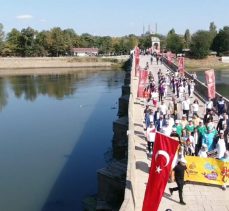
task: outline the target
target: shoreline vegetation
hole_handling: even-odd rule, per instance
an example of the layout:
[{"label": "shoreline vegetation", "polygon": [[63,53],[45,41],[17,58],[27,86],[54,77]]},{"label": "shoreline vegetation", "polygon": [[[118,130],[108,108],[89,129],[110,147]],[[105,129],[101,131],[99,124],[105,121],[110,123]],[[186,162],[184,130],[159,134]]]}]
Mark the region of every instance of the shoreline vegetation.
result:
[{"label": "shoreline vegetation", "polygon": [[218,70],[224,70],[228,69],[229,71],[229,63],[222,63],[224,62],[220,61],[220,57],[210,56],[208,58],[204,59],[193,59],[185,58],[185,67],[188,72],[191,71],[201,71],[209,69],[213,69],[217,71]]},{"label": "shoreline vegetation", "polygon": [[37,74],[41,75],[54,74],[60,74],[77,71],[82,68],[86,70],[86,68],[90,69],[94,68],[98,69],[99,68],[122,68],[129,57],[130,56],[120,56],[116,57],[60,57],[24,57],[26,58],[16,57],[0,58],[0,76],[19,75],[26,75]]}]

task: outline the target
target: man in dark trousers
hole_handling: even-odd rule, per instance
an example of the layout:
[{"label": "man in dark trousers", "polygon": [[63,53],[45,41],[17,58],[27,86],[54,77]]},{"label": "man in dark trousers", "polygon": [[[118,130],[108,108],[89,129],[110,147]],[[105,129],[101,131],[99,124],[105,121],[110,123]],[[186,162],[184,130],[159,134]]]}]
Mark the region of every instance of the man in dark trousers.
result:
[{"label": "man in dark trousers", "polygon": [[177,187],[175,188],[169,188],[170,193],[172,196],[173,192],[173,191],[177,191],[179,192],[180,204],[185,205],[187,204],[183,201],[183,196],[182,192],[183,194],[184,178],[184,172],[186,171],[188,175],[187,167],[186,165],[187,161],[183,158],[181,158],[178,162],[176,166],[174,167],[172,177],[173,179],[175,174],[175,180],[177,184]]}]

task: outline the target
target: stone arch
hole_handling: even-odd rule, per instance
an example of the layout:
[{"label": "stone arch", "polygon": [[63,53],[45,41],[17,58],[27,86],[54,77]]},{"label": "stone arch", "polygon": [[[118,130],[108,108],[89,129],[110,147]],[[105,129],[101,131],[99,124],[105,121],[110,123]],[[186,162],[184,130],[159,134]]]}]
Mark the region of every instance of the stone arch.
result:
[{"label": "stone arch", "polygon": [[160,39],[157,37],[151,37],[152,47],[152,53],[156,53],[154,52],[159,53],[160,51]]}]

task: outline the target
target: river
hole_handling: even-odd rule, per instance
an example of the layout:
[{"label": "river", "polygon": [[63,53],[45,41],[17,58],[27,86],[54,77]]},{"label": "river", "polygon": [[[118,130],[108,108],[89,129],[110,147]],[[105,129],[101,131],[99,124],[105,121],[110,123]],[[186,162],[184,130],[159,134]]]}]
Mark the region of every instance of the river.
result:
[{"label": "river", "polygon": [[59,211],[82,210],[82,199],[97,192],[97,179],[96,170],[105,166],[110,157],[112,134],[112,122],[116,119],[118,104],[118,99],[121,95],[121,89],[125,72],[116,70],[84,70],[63,75],[36,76],[38,75],[8,77],[0,78],[0,132],[1,136],[0,147],[0,210],[13,211]]},{"label": "river", "polygon": [[[224,96],[229,99],[229,70],[217,70],[215,71],[216,83],[216,91],[223,95]],[[205,79],[204,71],[196,71],[197,77],[199,80],[205,83],[206,82]],[[190,73],[192,72],[194,71],[190,71]]]}]

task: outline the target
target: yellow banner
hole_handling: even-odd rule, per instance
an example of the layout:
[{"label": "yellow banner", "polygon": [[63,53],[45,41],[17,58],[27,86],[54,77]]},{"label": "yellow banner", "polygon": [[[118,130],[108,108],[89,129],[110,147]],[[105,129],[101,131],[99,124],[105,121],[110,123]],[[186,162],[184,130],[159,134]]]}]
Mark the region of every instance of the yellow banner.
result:
[{"label": "yellow banner", "polygon": [[229,185],[229,162],[225,162],[218,160],[214,158],[203,158],[191,156],[186,156],[185,158],[187,161],[187,166],[189,173],[189,177],[186,173],[185,176],[185,180],[188,181],[192,181],[196,182],[212,184],[221,185],[225,184]]}]

